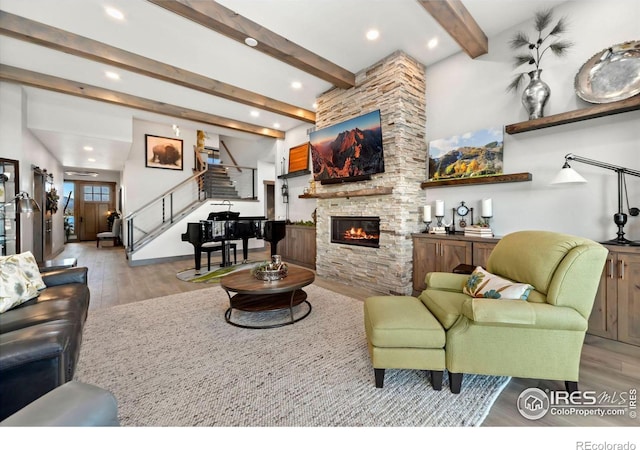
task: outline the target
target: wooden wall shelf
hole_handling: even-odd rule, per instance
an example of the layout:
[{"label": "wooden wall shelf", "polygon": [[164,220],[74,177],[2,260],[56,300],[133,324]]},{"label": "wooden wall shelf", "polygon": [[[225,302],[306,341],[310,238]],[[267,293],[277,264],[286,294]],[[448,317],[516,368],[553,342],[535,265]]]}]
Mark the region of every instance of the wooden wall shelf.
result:
[{"label": "wooden wall shelf", "polygon": [[640,94],[628,99],[605,104],[599,104],[585,108],[531,120],[508,125],[504,128],[507,134],[514,134],[581,121],[640,109]]},{"label": "wooden wall shelf", "polygon": [[340,198],[361,197],[366,196],[387,195],[392,194],[394,188],[390,187],[380,187],[378,188],[373,188],[348,191],[327,192],[312,194],[307,194],[299,195],[298,198],[310,198],[323,199]]},{"label": "wooden wall shelf", "polygon": [[311,170],[299,170],[301,171],[297,171],[277,176],[278,179],[285,179],[303,176],[309,175],[311,174]]},{"label": "wooden wall shelf", "polygon": [[489,184],[500,183],[521,182],[532,181],[532,173],[517,173],[515,174],[511,174],[491,176],[470,178],[454,179],[434,181],[426,181],[421,183],[421,189],[436,187],[455,186]]}]

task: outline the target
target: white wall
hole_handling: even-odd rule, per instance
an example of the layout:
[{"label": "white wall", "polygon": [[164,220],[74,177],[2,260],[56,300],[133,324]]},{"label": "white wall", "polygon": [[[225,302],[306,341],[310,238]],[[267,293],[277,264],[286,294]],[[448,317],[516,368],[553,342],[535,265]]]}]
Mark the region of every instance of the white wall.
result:
[{"label": "white wall", "polygon": [[[123,175],[123,182],[127,198],[127,213],[134,211],[141,207],[156,197],[171,189],[182,181],[192,176],[194,148],[196,141],[196,130],[181,128],[180,136],[176,138],[171,125],[157,123],[134,119],[131,151],[127,159]],[[182,170],[163,169],[150,167],[146,167],[145,158],[145,134],[183,140],[183,166]]]},{"label": "white wall", "polygon": [[[65,241],[64,228],[64,215],[62,209],[63,188],[64,174],[62,165],[25,126],[23,130],[23,154],[25,159],[29,165],[25,167],[21,164],[21,183],[24,187],[24,178],[30,178],[30,187],[26,191],[33,194],[33,172],[31,169],[32,165],[40,167],[42,169],[46,169],[48,173],[53,175],[53,187],[55,187],[60,198],[58,205],[58,212],[52,215],[52,254],[55,255],[61,252],[64,248]],[[33,238],[28,241],[23,241],[23,246],[20,250],[32,249],[32,245]],[[44,211],[46,205],[40,204],[41,209]],[[29,220],[23,220],[21,224],[26,224]],[[47,190],[51,187],[47,184]]]},{"label": "white wall", "polygon": [[[287,205],[282,202],[281,188],[283,183],[283,179],[278,179],[275,187],[276,199],[276,218],[283,219],[287,218],[293,222],[300,221],[307,221],[312,220],[312,215],[316,207],[317,200],[313,199],[301,199],[297,197],[303,194],[305,188],[309,188],[309,183],[313,178],[313,173],[307,176],[293,177],[287,179],[289,190],[289,204]],[[278,175],[282,175],[282,164],[284,160],[284,173],[288,173],[288,167],[289,149],[309,141],[309,137],[306,131],[311,127],[308,123],[287,131],[284,141],[280,141],[276,157],[276,171]],[[311,160],[309,162],[311,171]]]},{"label": "white wall", "polygon": [[[15,84],[0,82],[0,157],[17,160],[19,164],[20,185],[17,191],[25,191],[32,195],[33,191],[31,171],[24,169],[29,167],[22,152],[23,130],[26,114],[23,113],[23,91],[21,87]],[[21,218],[20,233],[21,251],[31,251],[33,247],[33,229],[31,221]]]},{"label": "white wall", "polygon": [[[195,144],[196,130],[189,130],[182,127],[180,139],[184,139],[184,171],[176,171],[144,168],[144,133],[165,136],[173,136],[171,127],[138,120],[134,122],[134,132],[132,152],[125,166],[124,175],[125,197],[128,202],[128,211],[131,212],[152,200],[155,196],[168,190],[191,175],[193,147]],[[232,201],[231,210],[240,212],[241,216],[264,216],[264,199],[263,180],[274,180],[275,139],[244,139],[221,137],[233,155],[238,165],[256,169],[256,192],[257,200],[240,200]],[[208,202],[175,224],[167,231],[153,241],[131,255],[131,260],[135,263],[139,264],[161,258],[192,255],[194,251],[192,244],[181,241],[181,234],[186,232],[188,223],[206,219],[210,212],[225,211],[229,208],[213,200]],[[160,180],[158,175],[166,172],[184,173],[181,178],[171,177],[171,184],[167,185],[167,180],[163,180],[162,188],[158,186]],[[249,239],[248,248],[264,248],[264,241],[260,239]],[[221,153],[223,164],[233,164],[222,147]],[[242,241],[237,241],[238,258],[242,260]],[[131,206],[131,201],[135,201],[135,206]]]},{"label": "white wall", "polygon": [[[8,83],[0,82],[0,153],[2,157],[19,161],[19,171],[20,182],[19,191],[24,191],[31,195],[34,191],[32,166],[38,166],[54,176],[54,186],[60,195],[63,191],[63,173],[61,164],[27,128],[27,112],[28,104],[25,91],[19,85]],[[53,215],[52,242],[52,250],[53,254],[59,253],[64,247],[64,222],[63,215],[60,211]],[[21,216],[21,251],[33,251],[33,227],[32,220],[25,215]],[[45,204],[39,206],[45,209]]]},{"label": "white wall", "polygon": [[[587,237],[600,241],[614,238],[617,230],[612,218],[617,209],[617,178],[614,172],[578,163],[571,165],[588,180],[588,184],[555,186],[549,184],[564,163],[564,155],[571,152],[589,158],[640,170],[640,110],[607,117],[513,135],[504,134],[504,173],[529,172],[533,174],[533,182],[432,188],[425,190],[426,203],[434,203],[436,199],[444,199],[447,217],[451,217],[451,209],[462,201],[475,208],[476,218],[479,214],[481,198],[493,198],[494,217],[491,224],[497,236],[524,229],[554,230]],[[489,53],[474,60],[460,53],[427,68],[426,104],[427,108],[426,139],[430,141],[492,126],[501,126],[527,120],[528,116],[521,103],[520,94],[505,93],[505,89],[515,72],[510,63],[514,54],[507,44],[515,30],[533,31],[533,19],[490,39]],[[545,116],[591,106],[576,96],[572,80],[579,69],[591,56],[612,45],[638,38],[640,3],[635,0],[617,0],[607,1],[582,0],[564,3],[555,10],[554,18],[567,17],[569,25],[566,37],[575,43],[567,55],[560,58],[548,53],[542,60],[542,79],[551,87],[551,96],[545,110]],[[640,178],[627,176],[630,206],[640,207]],[[640,217],[630,217],[625,229],[627,238],[640,240]]]}]

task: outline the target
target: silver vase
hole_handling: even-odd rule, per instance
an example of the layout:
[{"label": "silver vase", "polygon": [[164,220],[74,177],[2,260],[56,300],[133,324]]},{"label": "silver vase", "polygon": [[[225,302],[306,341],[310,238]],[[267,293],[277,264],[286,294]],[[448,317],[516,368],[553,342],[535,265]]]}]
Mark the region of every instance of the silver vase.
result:
[{"label": "silver vase", "polygon": [[530,78],[530,82],[523,92],[522,98],[522,102],[529,115],[529,120],[544,117],[543,110],[550,94],[550,89],[548,85],[540,79],[540,75],[543,69],[528,72]]}]

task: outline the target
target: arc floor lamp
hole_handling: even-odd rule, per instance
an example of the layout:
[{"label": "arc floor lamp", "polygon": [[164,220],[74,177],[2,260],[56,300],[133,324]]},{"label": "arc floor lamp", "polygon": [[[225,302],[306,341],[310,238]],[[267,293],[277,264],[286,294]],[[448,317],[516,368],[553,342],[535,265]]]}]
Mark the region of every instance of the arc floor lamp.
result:
[{"label": "arc floor lamp", "polygon": [[[623,190],[626,195],[626,185],[624,175],[628,174],[633,176],[640,177],[640,171],[627,168],[583,157],[570,153],[565,156],[565,162],[561,170],[551,184],[577,183],[585,183],[587,180],[576,172],[569,164],[569,160],[590,165],[614,171],[617,173],[618,189],[618,212],[614,214],[613,219],[618,228],[617,237],[611,240],[606,242],[606,244],[632,246],[640,246],[640,242],[633,241],[629,240],[624,237],[624,227],[627,221],[627,215],[623,209]],[[629,207],[627,198],[627,205],[630,216],[638,216],[640,213],[640,209]]]}]

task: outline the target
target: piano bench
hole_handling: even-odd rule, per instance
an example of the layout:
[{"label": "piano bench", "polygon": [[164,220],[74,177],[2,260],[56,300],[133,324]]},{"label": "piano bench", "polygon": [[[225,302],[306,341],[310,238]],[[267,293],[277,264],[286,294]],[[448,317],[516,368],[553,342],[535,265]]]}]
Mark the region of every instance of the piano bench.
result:
[{"label": "piano bench", "polygon": [[[211,253],[215,251],[223,251],[223,245],[215,245],[211,246],[204,244],[201,247],[201,251],[207,253],[207,270],[210,271],[211,269]],[[237,264],[237,243],[230,243],[229,246],[233,250],[234,254],[234,264]]]}]

